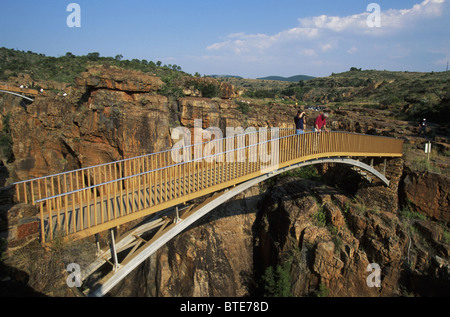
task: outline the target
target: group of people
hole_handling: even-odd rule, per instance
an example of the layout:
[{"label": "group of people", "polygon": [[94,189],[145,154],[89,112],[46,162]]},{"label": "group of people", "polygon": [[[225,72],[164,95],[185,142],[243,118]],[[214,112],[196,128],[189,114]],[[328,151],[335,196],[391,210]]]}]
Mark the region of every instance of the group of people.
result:
[{"label": "group of people", "polygon": [[[297,114],[294,118],[294,120],[296,128],[296,134],[301,134],[305,133],[306,129],[306,112],[299,110]],[[327,127],[327,122],[328,114],[329,113],[325,112],[320,115],[316,117],[314,127],[314,132],[319,132],[323,131],[328,132]]]},{"label": "group of people", "polygon": [[[297,114],[294,118],[296,129],[296,134],[301,134],[305,133],[306,129],[306,111],[299,110]],[[323,131],[328,132],[327,127],[327,122],[328,114],[329,113],[325,112],[316,117],[314,127],[314,132],[319,132]],[[418,134],[419,138],[422,134],[426,135],[428,123],[426,118],[425,118],[419,122],[419,132]]]}]

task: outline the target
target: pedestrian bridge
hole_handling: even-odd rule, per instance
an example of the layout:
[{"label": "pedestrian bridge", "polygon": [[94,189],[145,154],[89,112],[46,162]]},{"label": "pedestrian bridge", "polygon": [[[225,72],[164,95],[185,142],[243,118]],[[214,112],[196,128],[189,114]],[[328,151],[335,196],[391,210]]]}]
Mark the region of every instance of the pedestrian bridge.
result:
[{"label": "pedestrian bridge", "polygon": [[0,93],[5,93],[13,95],[20,97],[29,101],[33,101],[34,100],[28,96],[35,96],[40,95],[38,91],[34,89],[23,88],[10,86],[11,85],[1,85],[0,83]]},{"label": "pedestrian bridge", "polygon": [[[86,290],[87,295],[103,296],[132,270],[172,238],[216,207],[250,187],[289,170],[313,164],[334,163],[346,164],[367,172],[389,185],[384,171],[380,171],[356,159],[363,158],[377,158],[388,159],[402,156],[403,141],[398,139],[341,132],[308,133],[298,136],[293,129],[273,129],[254,132],[187,146],[177,146],[170,150],[15,183],[18,202],[37,205],[40,211],[41,243],[49,243],[57,236],[77,240],[110,230],[112,238],[111,248],[100,252],[99,258],[83,271],[83,280],[105,263],[113,258],[113,271],[94,287]],[[115,241],[113,228],[145,217],[147,221]],[[199,206],[188,206],[192,200],[213,194]],[[154,229],[159,229],[148,242],[140,236]],[[119,264],[117,254],[131,248],[130,252]]]}]

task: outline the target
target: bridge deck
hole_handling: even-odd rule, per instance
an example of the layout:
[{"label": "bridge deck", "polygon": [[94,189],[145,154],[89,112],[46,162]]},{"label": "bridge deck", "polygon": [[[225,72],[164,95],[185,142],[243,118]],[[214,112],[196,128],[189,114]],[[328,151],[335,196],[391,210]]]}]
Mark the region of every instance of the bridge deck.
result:
[{"label": "bridge deck", "polygon": [[[305,161],[327,157],[402,157],[403,140],[342,132],[322,133],[309,133],[302,135],[293,135],[291,130],[280,130],[276,133],[260,134],[258,142],[251,133],[168,151],[40,178],[15,184],[18,198],[24,202],[38,205],[40,209],[42,242],[51,241],[57,234],[77,239],[86,237],[206,195],[244,182],[279,169]],[[183,162],[175,162],[173,157],[182,152],[185,154]]]},{"label": "bridge deck", "polygon": [[27,95],[31,95],[35,96],[39,95],[39,92],[37,90],[33,89],[16,87],[15,86],[5,85],[0,84],[0,90],[23,94]]}]

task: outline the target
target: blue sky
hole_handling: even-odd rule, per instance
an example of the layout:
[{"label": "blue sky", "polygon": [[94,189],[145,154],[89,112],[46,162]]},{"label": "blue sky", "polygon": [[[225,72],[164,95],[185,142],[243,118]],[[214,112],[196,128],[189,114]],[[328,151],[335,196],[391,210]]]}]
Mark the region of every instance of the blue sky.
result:
[{"label": "blue sky", "polygon": [[[450,0],[323,0],[231,0],[227,1],[199,0],[190,1],[172,0],[157,1],[125,0],[2,0],[0,4],[0,47],[43,53],[49,56],[60,56],[68,52],[78,55],[84,55],[90,52],[99,52],[101,56],[115,56],[120,53],[127,59],[143,59],[178,65],[187,73],[214,74],[231,74],[251,78],[273,75],[290,76],[300,74],[315,76],[324,76],[348,70],[352,67],[367,69],[402,71],[444,71],[450,56]],[[81,28],[68,28],[66,21],[71,12],[66,11],[68,5],[73,2],[79,4],[81,9]],[[379,4],[381,26],[372,28],[367,25],[367,17],[371,14],[366,7],[373,2]]]}]

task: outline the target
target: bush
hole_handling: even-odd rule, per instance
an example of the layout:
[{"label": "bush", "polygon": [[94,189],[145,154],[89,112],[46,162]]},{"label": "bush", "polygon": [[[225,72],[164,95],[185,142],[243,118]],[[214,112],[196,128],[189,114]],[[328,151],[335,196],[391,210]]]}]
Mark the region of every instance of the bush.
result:
[{"label": "bush", "polygon": [[264,288],[264,297],[287,297],[291,296],[291,287],[290,270],[290,266],[287,262],[282,266],[278,264],[275,271],[272,266],[268,267],[262,277],[262,284]]}]

